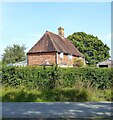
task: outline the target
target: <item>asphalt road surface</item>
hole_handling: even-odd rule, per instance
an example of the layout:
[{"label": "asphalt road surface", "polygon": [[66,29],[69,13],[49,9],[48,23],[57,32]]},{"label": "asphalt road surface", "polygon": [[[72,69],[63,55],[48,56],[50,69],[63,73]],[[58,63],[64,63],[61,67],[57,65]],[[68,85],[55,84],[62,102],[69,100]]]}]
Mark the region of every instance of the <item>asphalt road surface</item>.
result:
[{"label": "asphalt road surface", "polygon": [[5,118],[80,118],[97,117],[110,117],[112,116],[113,102],[112,103],[110,102],[43,102],[38,103],[40,102],[3,102],[2,105],[2,117]]}]

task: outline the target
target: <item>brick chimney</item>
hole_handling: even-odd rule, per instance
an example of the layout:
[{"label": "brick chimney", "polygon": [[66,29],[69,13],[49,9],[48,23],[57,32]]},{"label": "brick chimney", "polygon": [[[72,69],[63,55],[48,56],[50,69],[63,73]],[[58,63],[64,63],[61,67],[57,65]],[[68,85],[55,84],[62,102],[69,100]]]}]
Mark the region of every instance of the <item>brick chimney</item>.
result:
[{"label": "brick chimney", "polygon": [[60,36],[64,37],[64,28],[60,27],[58,29],[58,35],[60,35]]}]

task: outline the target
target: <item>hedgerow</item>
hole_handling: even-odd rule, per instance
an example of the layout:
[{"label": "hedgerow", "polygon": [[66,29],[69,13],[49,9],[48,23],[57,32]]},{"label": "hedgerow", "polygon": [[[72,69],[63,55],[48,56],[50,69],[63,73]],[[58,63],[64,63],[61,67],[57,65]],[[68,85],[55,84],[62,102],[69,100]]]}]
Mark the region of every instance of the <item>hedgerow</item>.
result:
[{"label": "hedgerow", "polygon": [[63,87],[61,88],[69,87],[73,87],[77,81],[84,81],[82,82],[86,83],[90,82],[96,89],[107,89],[111,88],[112,83],[113,79],[113,70],[112,72],[111,68],[95,68],[91,67],[77,68],[61,68],[56,66],[50,67],[34,67],[28,66],[26,67],[3,67],[2,70],[2,84],[5,86],[10,86],[17,87],[21,85],[24,85],[30,88],[36,88],[36,87],[40,89],[52,89],[56,87]]}]

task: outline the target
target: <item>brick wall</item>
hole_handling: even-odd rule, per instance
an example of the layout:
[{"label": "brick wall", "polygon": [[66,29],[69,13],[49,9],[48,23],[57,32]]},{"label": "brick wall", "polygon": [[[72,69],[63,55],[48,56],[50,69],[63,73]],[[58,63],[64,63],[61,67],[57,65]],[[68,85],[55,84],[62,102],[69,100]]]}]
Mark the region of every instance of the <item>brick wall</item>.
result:
[{"label": "brick wall", "polygon": [[64,65],[62,64],[69,66],[73,66],[74,60],[75,58],[79,58],[74,56],[73,56],[71,60],[68,59],[68,55],[64,54],[62,59],[60,58],[60,54],[56,54],[56,52],[53,52],[49,53],[42,53],[32,54],[28,54],[28,65],[41,65],[46,61],[47,61],[51,64],[55,64],[58,63],[58,65],[62,65],[60,64]]},{"label": "brick wall", "polygon": [[28,65],[40,65],[44,63],[46,61],[47,61],[51,64],[56,64],[56,53],[54,52],[50,53],[42,53],[32,54],[28,54]]},{"label": "brick wall", "polygon": [[74,58],[76,58],[74,55],[71,60],[68,59],[68,55],[64,54],[62,59],[60,58],[60,54],[58,54],[58,62],[59,66],[61,64],[67,64],[69,66],[73,66]]}]

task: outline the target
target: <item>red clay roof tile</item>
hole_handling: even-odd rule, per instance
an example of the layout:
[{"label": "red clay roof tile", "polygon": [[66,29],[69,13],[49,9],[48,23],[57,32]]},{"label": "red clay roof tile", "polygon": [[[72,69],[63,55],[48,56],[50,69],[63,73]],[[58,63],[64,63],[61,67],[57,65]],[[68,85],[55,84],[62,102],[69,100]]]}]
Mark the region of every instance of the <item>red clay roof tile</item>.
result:
[{"label": "red clay roof tile", "polygon": [[80,56],[84,57],[83,56],[78,50],[71,42],[72,41],[70,41],[66,38],[53,33],[48,31],[46,31],[46,32],[36,44],[29,50],[27,54],[32,53],[47,52],[53,52],[55,51],[61,53],[61,52],[72,55]]}]

